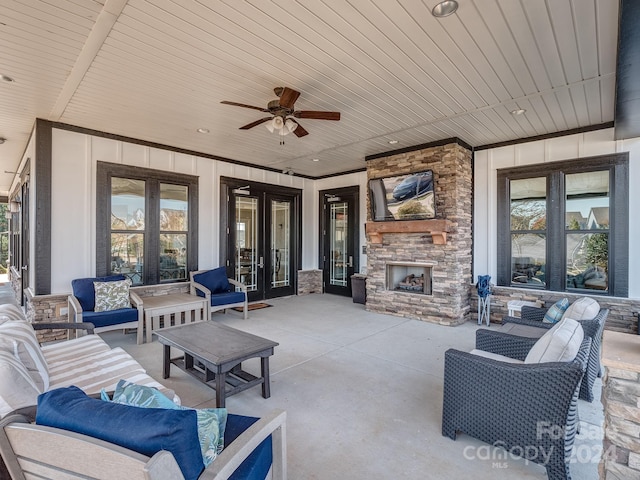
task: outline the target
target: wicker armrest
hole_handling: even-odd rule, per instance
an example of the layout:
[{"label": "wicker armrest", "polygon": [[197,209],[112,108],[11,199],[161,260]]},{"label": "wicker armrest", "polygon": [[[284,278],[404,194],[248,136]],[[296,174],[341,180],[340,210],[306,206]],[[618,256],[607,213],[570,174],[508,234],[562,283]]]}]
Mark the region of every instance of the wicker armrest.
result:
[{"label": "wicker armrest", "polygon": [[544,308],[534,307],[525,305],[521,307],[521,318],[525,320],[537,321],[542,322],[547,311],[548,310]]},{"label": "wicker armrest", "polygon": [[549,329],[556,324],[536,320],[532,320],[525,318],[521,318],[508,316],[504,316],[502,320],[502,324],[509,323],[513,323],[535,327]]},{"label": "wicker armrest", "polygon": [[476,341],[475,348],[484,351],[506,356],[518,360],[524,361],[528,353],[538,339],[534,338],[513,335],[494,330],[484,329],[478,329],[476,332]]}]

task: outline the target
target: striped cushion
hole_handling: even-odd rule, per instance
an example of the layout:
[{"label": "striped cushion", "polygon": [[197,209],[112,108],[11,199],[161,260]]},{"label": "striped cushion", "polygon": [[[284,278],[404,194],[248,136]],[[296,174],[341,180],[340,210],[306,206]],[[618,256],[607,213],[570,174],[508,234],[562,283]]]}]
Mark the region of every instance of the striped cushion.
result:
[{"label": "striped cushion", "polygon": [[42,385],[42,392],[49,390],[49,373],[46,361],[42,353],[34,331],[31,325],[25,321],[9,321],[4,323],[0,324],[0,338],[9,338],[17,341],[17,352],[20,360],[37,384]]},{"label": "striped cushion", "polygon": [[26,318],[21,308],[15,305],[9,304],[2,304],[0,307],[0,324],[4,323],[7,321],[17,320],[21,320],[26,321]]},{"label": "striped cushion", "polygon": [[74,385],[81,389],[88,394],[99,393],[102,388],[108,391],[114,391],[119,380],[124,379],[137,384],[155,387],[166,392],[166,388],[147,375],[144,369],[125,351],[118,347],[113,349],[104,350],[75,359],[72,363],[66,361],[51,363],[49,367],[50,371],[51,389]]},{"label": "striped cushion", "polygon": [[12,352],[0,350],[0,418],[12,411],[16,409],[36,404],[38,395],[41,393],[35,383],[22,363],[16,359]]},{"label": "striped cushion", "polygon": [[97,335],[93,334],[83,336],[75,339],[44,345],[40,348],[46,360],[47,364],[60,363],[67,363],[74,362],[79,358],[102,351],[109,351],[110,347],[106,344],[102,338]]}]

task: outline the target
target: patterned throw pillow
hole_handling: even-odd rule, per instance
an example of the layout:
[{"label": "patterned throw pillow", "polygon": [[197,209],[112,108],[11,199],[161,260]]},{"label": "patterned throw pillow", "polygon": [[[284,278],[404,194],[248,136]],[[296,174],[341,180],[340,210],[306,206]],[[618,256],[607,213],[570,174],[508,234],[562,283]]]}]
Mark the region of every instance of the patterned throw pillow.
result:
[{"label": "patterned throw pillow", "polygon": [[119,281],[101,282],[94,282],[95,296],[95,306],[94,311],[99,312],[115,310],[130,307],[129,290],[132,282],[128,279]]},{"label": "patterned throw pillow", "polygon": [[[202,456],[205,467],[211,463],[223,449],[227,417],[227,408],[207,408],[205,409],[195,409],[197,415],[198,433]],[[194,409],[177,405],[155,388],[135,384],[121,379],[117,385],[111,400],[105,390],[100,391],[102,400],[116,403],[145,408],[155,408],[189,410]]]},{"label": "patterned throw pillow", "polygon": [[562,319],[564,313],[569,306],[569,301],[567,298],[563,298],[550,307],[543,318],[543,322],[550,323],[556,323]]}]

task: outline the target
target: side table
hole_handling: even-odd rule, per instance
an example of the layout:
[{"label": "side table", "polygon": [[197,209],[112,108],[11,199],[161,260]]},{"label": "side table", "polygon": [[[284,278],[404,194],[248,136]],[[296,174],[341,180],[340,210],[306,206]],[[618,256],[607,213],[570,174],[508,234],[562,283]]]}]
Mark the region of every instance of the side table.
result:
[{"label": "side table", "polygon": [[[166,327],[199,321],[208,320],[206,317],[208,311],[207,306],[207,302],[205,298],[184,293],[142,297],[146,335],[146,343],[152,342],[152,330],[160,328],[160,320],[163,319],[163,326]],[[142,343],[140,334],[138,338],[138,343]],[[140,331],[143,326],[139,326]]]},{"label": "side table", "polygon": [[519,316],[522,307],[525,306],[538,307],[539,305],[535,302],[526,301],[518,300],[507,301],[508,312],[508,316],[516,316],[515,314],[517,311]]}]

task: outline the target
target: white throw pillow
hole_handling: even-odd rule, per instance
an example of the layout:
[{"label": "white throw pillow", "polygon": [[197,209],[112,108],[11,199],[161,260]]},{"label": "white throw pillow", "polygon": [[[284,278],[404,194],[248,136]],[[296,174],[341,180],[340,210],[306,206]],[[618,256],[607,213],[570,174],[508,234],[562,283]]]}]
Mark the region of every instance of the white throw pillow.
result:
[{"label": "white throw pillow", "polygon": [[589,320],[595,318],[600,310],[600,306],[596,300],[588,297],[581,297],[570,305],[561,318],[569,318],[577,320]]},{"label": "white throw pillow", "polygon": [[575,359],[584,338],[584,332],[582,326],[575,320],[566,318],[557,323],[536,342],[529,352],[525,360],[524,364],[536,363],[559,362],[567,362]]}]

